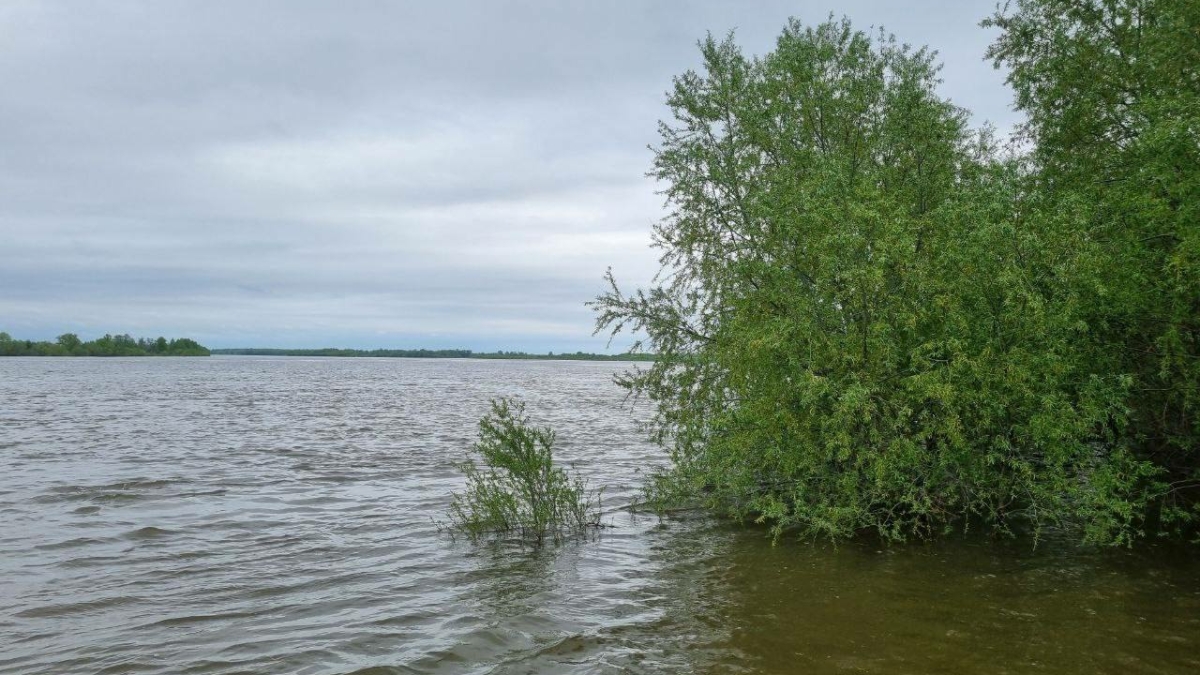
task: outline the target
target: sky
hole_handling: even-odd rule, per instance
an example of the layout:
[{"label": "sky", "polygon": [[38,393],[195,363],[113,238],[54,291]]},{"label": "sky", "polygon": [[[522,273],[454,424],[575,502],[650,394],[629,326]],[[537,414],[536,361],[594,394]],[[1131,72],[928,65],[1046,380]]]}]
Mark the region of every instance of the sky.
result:
[{"label": "sky", "polygon": [[995,0],[639,2],[308,2],[304,1],[72,2],[5,0],[0,10],[0,329],[25,339],[51,339],[59,333],[188,336],[212,347],[458,347],[484,351],[620,351],[627,343],[592,335],[593,315],[584,303],[604,290],[602,275],[610,265],[623,286],[645,285],[653,278],[659,253],[649,247],[651,226],[665,214],[659,188],[647,175],[671,78],[699,65],[697,39],[730,31],[749,54],[768,52],[789,16],[810,23],[845,14],[859,27],[882,26],[903,42],[936,48],[944,65],[942,94],[1003,131],[1018,121],[1003,75],[982,58],[994,35],[976,24],[995,9]]}]

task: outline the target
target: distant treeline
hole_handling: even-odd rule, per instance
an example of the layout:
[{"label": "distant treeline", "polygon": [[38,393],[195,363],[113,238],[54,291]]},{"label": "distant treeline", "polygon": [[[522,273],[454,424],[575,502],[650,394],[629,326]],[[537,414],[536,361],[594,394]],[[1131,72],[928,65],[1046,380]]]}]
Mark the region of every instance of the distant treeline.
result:
[{"label": "distant treeline", "polygon": [[334,357],[438,358],[510,359],[517,360],[577,360],[600,361],[652,361],[655,357],[651,354],[627,354],[613,355],[578,352],[557,354],[550,352],[546,354],[535,354],[514,351],[476,352],[466,349],[442,349],[438,350],[420,349],[411,350],[387,349],[362,350],[329,348],[313,349],[234,348],[234,349],[213,349],[212,354],[229,355]]},{"label": "distant treeline", "polygon": [[0,356],[208,356],[211,351],[189,338],[167,339],[161,336],[155,339],[143,338],[134,338],[128,334],[114,335],[107,334],[93,341],[83,341],[76,334],[68,333],[59,336],[54,342],[13,339],[7,332],[0,332]]}]

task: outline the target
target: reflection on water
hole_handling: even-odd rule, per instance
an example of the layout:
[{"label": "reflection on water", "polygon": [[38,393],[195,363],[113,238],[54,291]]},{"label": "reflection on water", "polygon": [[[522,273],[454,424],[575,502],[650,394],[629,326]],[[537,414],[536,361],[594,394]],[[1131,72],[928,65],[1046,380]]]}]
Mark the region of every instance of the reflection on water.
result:
[{"label": "reflection on water", "polygon": [[730,572],[724,594],[735,620],[731,644],[755,670],[767,672],[975,673],[996,672],[1193,672],[1200,667],[1200,655],[1195,649],[1200,633],[1200,576],[1194,561],[1168,561],[1125,552],[1084,554],[1067,542],[1047,542],[1035,553],[1024,545],[976,540],[887,548],[857,544],[832,547],[791,544],[773,548],[758,539],[740,539],[730,553]]},{"label": "reflection on water", "polygon": [[[614,363],[287,359],[231,358],[204,359],[0,359],[0,672],[9,673],[737,673],[1188,673],[1200,671],[1200,564],[1190,551],[1086,551],[1053,539],[1031,552],[1027,544],[961,540],[914,546],[771,544],[758,530],[719,525],[696,515],[665,520],[623,513],[645,469],[662,458],[640,435],[610,378]],[[461,480],[452,464],[463,456],[490,396],[520,394],[538,419],[559,428],[563,457],[605,489],[607,518],[616,526],[591,539],[541,551],[501,541],[477,546],[439,533],[435,523]]]}]

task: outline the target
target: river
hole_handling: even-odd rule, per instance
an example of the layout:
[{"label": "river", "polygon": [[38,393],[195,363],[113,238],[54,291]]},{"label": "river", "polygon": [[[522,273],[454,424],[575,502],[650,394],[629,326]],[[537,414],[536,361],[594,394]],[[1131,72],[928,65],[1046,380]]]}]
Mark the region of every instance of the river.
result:
[{"label": "river", "polygon": [[[932,544],[886,546],[865,541],[834,545],[786,540],[773,547],[761,530],[723,524],[695,514],[663,518],[624,511],[646,472],[664,459],[638,430],[647,410],[626,405],[610,376],[625,364],[587,362],[216,357],[103,359],[0,358],[0,673],[255,673],[383,675],[393,673],[1157,673],[1200,673],[1200,558],[1186,550],[1145,547],[1135,551],[1082,549],[1064,534],[1038,544],[955,537]],[[522,396],[535,420],[558,429],[559,457],[604,490],[605,521],[614,526],[585,540],[539,549],[503,542],[476,544],[438,531],[451,493],[463,485],[454,463],[464,459],[489,398],[503,395]]]}]

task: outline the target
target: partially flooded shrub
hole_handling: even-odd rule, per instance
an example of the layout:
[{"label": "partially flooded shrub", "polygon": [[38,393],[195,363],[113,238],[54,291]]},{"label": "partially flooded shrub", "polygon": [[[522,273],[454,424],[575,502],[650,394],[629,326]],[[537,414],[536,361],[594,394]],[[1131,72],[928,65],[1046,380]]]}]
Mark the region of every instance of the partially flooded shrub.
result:
[{"label": "partially flooded shrub", "polygon": [[600,525],[600,493],[587,490],[586,482],[553,465],[552,455],[555,433],[551,428],[531,426],[522,402],[502,397],[492,401],[490,410],[479,422],[479,439],[472,448],[482,463],[470,459],[459,466],[468,478],[466,491],[453,495],[450,513],[452,527],[473,537],[488,534],[513,534],[540,542],[548,536],[554,539]]}]

